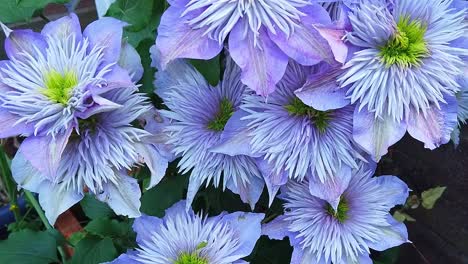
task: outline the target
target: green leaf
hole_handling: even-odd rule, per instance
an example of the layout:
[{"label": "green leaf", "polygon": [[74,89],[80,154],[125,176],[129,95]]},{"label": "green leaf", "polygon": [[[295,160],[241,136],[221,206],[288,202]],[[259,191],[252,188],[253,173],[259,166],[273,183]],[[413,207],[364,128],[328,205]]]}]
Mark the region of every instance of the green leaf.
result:
[{"label": "green leaf", "polygon": [[106,238],[102,239],[95,237],[90,236],[83,239],[79,242],[75,248],[75,253],[71,261],[71,264],[77,264],[90,263],[90,264],[106,262],[110,261],[114,259],[119,255],[113,243],[111,238]]},{"label": "green leaf", "polygon": [[188,176],[184,175],[173,175],[175,176],[166,177],[155,187],[145,192],[142,196],[141,200],[142,204],[141,206],[141,210],[144,214],[160,217],[164,216],[164,211],[175,203],[184,198],[188,182]]},{"label": "green leaf", "polygon": [[128,224],[123,222],[118,222],[117,220],[113,220],[106,218],[98,218],[100,219],[95,219],[88,223],[88,224],[85,228],[85,230],[92,234],[102,237],[119,237],[126,236],[131,231]]},{"label": "green leaf", "polygon": [[427,190],[423,192],[421,196],[422,200],[422,206],[426,209],[431,209],[433,208],[435,204],[442,195],[446,189],[446,187],[436,187]]},{"label": "green leaf", "polygon": [[393,216],[397,221],[402,222],[407,221],[411,222],[415,222],[417,220],[415,219],[406,213],[401,211],[398,211],[398,210],[394,212]]},{"label": "green leaf", "polygon": [[149,24],[150,19],[152,16],[153,0],[141,0],[137,1],[131,0],[118,0],[110,6],[107,12],[106,16],[111,16],[126,22],[129,23],[128,30],[133,31],[137,31],[142,30],[145,26]]},{"label": "green leaf", "polygon": [[76,232],[71,235],[68,239],[68,241],[71,245],[75,247],[80,241],[86,237],[86,232],[82,231],[78,232]]},{"label": "green leaf", "polygon": [[29,230],[22,230],[22,231],[10,234],[9,238],[4,241],[0,241],[0,263],[29,264],[41,264],[58,262],[57,253],[57,243],[53,236],[46,232],[36,232]]},{"label": "green leaf", "polygon": [[191,59],[190,61],[193,66],[199,71],[212,86],[216,86],[219,82],[221,74],[220,73],[220,57],[219,55],[214,58],[210,60],[197,60]]},{"label": "green leaf", "polygon": [[36,10],[42,9],[46,6],[51,3],[57,3],[61,4],[66,3],[70,0],[16,0],[18,1],[10,0],[0,0],[0,21],[4,23],[11,23],[23,21],[29,21],[33,15]]},{"label": "green leaf", "polygon": [[81,201],[80,203],[83,210],[85,214],[88,218],[93,219],[104,217],[110,217],[114,215],[114,214],[111,208],[106,204],[96,199],[94,196],[87,194]]}]

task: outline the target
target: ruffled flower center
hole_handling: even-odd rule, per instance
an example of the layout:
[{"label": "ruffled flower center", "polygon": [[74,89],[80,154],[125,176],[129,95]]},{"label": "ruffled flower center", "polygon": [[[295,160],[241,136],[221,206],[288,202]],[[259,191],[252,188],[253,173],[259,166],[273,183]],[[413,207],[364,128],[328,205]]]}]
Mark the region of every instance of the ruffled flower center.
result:
[{"label": "ruffled flower center", "polygon": [[217,114],[215,116],[213,120],[208,123],[208,129],[215,131],[220,131],[224,130],[224,128],[228,121],[230,119],[234,112],[234,107],[230,100],[226,98],[223,98],[220,103],[219,110]]},{"label": "ruffled flower center", "polygon": [[55,103],[59,103],[66,106],[68,102],[72,95],[72,91],[75,86],[79,83],[77,74],[73,71],[69,70],[64,72],[65,73],[60,73],[56,70],[52,70],[46,74],[45,73],[44,79],[45,89],[43,90],[43,94],[48,97],[51,101]]},{"label": "ruffled flower center", "polygon": [[380,55],[384,63],[389,67],[396,64],[397,66],[406,67],[417,66],[421,64],[421,60],[428,55],[429,51],[424,38],[427,28],[428,27],[418,20],[411,20],[409,16],[403,16],[397,24],[396,31],[394,36],[387,44],[380,48]]},{"label": "ruffled flower center", "polygon": [[345,222],[348,218],[348,216],[349,206],[347,201],[342,195],[340,198],[339,204],[336,210],[329,204],[326,205],[326,209],[327,213],[336,219],[341,223]]},{"label": "ruffled flower center", "polygon": [[311,120],[321,133],[325,132],[325,131],[328,126],[330,119],[330,111],[318,111],[302,102],[299,98],[295,97],[290,104],[286,105],[285,108],[290,115],[297,116],[303,116],[307,117]]},{"label": "ruffled flower center", "polygon": [[206,258],[201,257],[196,253],[182,253],[179,257],[174,263],[175,264],[208,264],[208,262]]}]

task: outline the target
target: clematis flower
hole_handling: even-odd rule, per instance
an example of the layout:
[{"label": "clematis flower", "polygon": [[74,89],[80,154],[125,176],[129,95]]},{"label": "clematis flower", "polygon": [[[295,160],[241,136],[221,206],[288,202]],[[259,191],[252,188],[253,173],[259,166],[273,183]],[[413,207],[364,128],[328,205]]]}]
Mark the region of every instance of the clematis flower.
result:
[{"label": "clematis flower", "polygon": [[26,136],[12,162],[12,173],[19,186],[36,193],[50,223],[54,223],[57,216],[82,199],[85,192],[97,195],[98,199],[107,202],[117,213],[133,217],[138,216],[140,191],[136,180],[127,176],[126,171],[144,159],[141,150],[149,150],[144,139],[152,135],[131,125],[134,120],[150,109],[147,99],[136,92],[137,88],[134,83],[141,75],[142,69],[139,58],[128,44],[122,42],[122,22],[109,17],[91,23],[82,34],[78,19],[74,13],[46,25],[40,34],[29,30],[10,30],[3,26],[8,36],[5,46],[9,60],[0,62],[0,120],[2,124],[0,138],[19,135]]},{"label": "clematis flower", "polygon": [[241,81],[261,95],[266,96],[274,91],[276,85],[283,76],[290,58],[304,65],[313,65],[323,61],[331,62],[336,61],[343,62],[346,57],[346,47],[341,40],[344,31],[336,28],[332,23],[328,14],[324,8],[307,0],[170,0],[171,6],[166,10],[161,19],[156,44],[162,55],[161,61],[163,68],[170,62],[179,58],[208,59],[215,57],[222,50],[224,41],[229,37],[228,43],[230,54],[233,59],[242,70]]},{"label": "clematis flower", "polygon": [[[242,97],[247,87],[240,82],[240,70],[229,57],[223,79],[217,87],[210,86],[200,73],[192,66],[183,60],[177,60],[168,65],[165,70],[156,72],[155,91],[163,100],[168,109],[160,111],[161,115],[169,120],[165,130],[169,138],[166,142],[173,146],[173,153],[181,158],[179,162],[179,169],[181,173],[191,172],[187,197],[187,209],[190,206],[197,192],[202,185],[213,183],[217,188],[222,182],[222,187],[227,188],[240,195],[242,200],[247,203],[253,208],[260,196],[264,187],[264,175],[269,172],[268,167],[261,164],[261,160],[251,155],[249,147],[239,142],[243,136],[237,133],[245,126],[241,119],[245,114],[240,109]],[[154,66],[159,67],[161,58],[158,50],[153,46],[152,51]]]},{"label": "clematis flower", "polygon": [[389,213],[390,209],[396,205],[405,203],[409,190],[405,183],[394,176],[387,176],[371,177],[374,172],[375,164],[368,166],[363,164],[358,170],[354,170],[350,181],[341,193],[339,205],[335,208],[325,200],[311,194],[308,190],[307,180],[301,183],[291,181],[281,189],[281,197],[284,201],[285,214],[262,226],[262,234],[267,235],[272,239],[282,239],[288,236],[291,244],[294,248],[291,264],[305,263],[357,263],[364,264],[373,262],[369,257],[370,249],[382,251],[409,241],[405,224],[396,221]]},{"label": "clematis flower", "polygon": [[423,1],[397,0],[390,3],[383,1],[364,1],[357,5],[350,14],[350,19],[353,29],[347,36],[347,41],[361,49],[345,65],[346,72],[340,77],[341,86],[349,86],[348,93],[351,102],[359,104],[354,117],[354,140],[377,160],[386,153],[388,148],[402,138],[406,131],[414,138],[425,143],[425,147],[432,149],[448,142],[451,133],[457,122],[457,106],[454,94],[461,88],[456,79],[462,73],[463,63],[461,57],[468,54],[467,46],[458,46],[454,43],[465,35],[467,24],[465,20],[466,10],[453,8],[452,1],[436,0]]},{"label": "clematis flower", "polygon": [[141,264],[145,263],[164,264],[168,263],[183,264],[202,264],[215,263],[219,264],[238,263],[247,263],[242,258],[250,255],[261,233],[261,221],[264,217],[264,214],[237,212],[229,214],[224,212],[217,216],[209,217],[200,214],[196,214],[191,210],[185,211],[186,201],[180,201],[167,210],[163,219],[144,215],[134,220],[133,228],[137,234],[138,248],[130,251],[109,263],[114,264]]},{"label": "clematis flower", "polygon": [[[252,152],[263,156],[273,169],[274,175],[280,175],[301,181],[308,177],[312,189],[318,184],[333,182],[336,174],[344,167],[357,167],[356,159],[361,159],[359,147],[354,144],[352,138],[352,120],[354,108],[345,97],[345,93],[338,85],[336,80],[341,72],[340,67],[322,64],[317,67],[305,67],[293,62],[289,65],[282,81],[278,85],[275,92],[269,96],[268,100],[254,94],[247,94],[241,107],[247,114],[243,119],[247,122],[247,126]],[[275,179],[273,185],[284,184],[286,179]]]}]

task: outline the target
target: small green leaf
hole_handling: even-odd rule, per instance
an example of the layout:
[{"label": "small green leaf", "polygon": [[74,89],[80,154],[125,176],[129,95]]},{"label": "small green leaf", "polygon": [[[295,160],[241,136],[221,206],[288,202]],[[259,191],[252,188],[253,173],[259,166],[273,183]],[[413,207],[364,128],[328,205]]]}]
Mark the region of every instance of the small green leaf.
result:
[{"label": "small green leaf", "polygon": [[422,206],[426,209],[431,209],[433,208],[435,204],[445,191],[446,187],[436,187],[427,190],[423,192],[421,196],[422,200]]},{"label": "small green leaf", "polygon": [[82,231],[78,232],[76,232],[71,235],[68,239],[68,241],[71,245],[75,247],[80,241],[86,237],[86,232]]},{"label": "small green leaf", "polygon": [[57,243],[54,237],[49,232],[36,232],[29,230],[23,230],[18,232],[10,234],[9,239],[0,242],[0,263],[29,264],[36,264],[53,263],[58,262],[57,253]]},{"label": "small green leaf", "polygon": [[86,231],[92,234],[102,237],[121,237],[126,236],[130,232],[128,224],[121,222],[116,221],[118,220],[113,220],[106,218],[99,218],[91,221],[85,228]]},{"label": "small green leaf", "polygon": [[219,82],[221,74],[220,73],[220,59],[219,55],[214,58],[210,60],[197,60],[191,59],[190,61],[193,66],[199,71],[212,86],[216,86]]},{"label": "small green leaf", "polygon": [[114,215],[114,214],[111,208],[106,204],[96,199],[94,196],[87,194],[82,200],[80,203],[83,210],[85,214],[88,218],[93,219],[105,217],[110,217]]},{"label": "small green leaf", "polygon": [[175,176],[166,177],[155,187],[145,192],[142,196],[141,200],[142,204],[141,206],[141,210],[144,214],[160,217],[164,216],[164,211],[178,201],[184,198],[185,192],[188,182],[188,176],[184,175],[173,175]]},{"label": "small green leaf", "polygon": [[7,0],[1,0],[0,17],[0,21],[4,23],[11,23],[23,21],[29,21],[33,15],[36,10],[42,9],[51,3],[56,3],[61,4],[66,3],[70,0],[23,0],[19,1]]},{"label": "small green leaf", "polygon": [[419,206],[421,202],[418,196],[416,195],[411,195],[407,200],[405,206],[412,209],[417,209]]},{"label": "small green leaf", "polygon": [[102,239],[95,237],[86,237],[79,242],[75,248],[75,253],[71,261],[71,264],[96,263],[108,262],[114,259],[119,255],[113,243],[111,238],[106,238]]},{"label": "small green leaf", "polygon": [[411,222],[415,222],[417,220],[415,219],[406,213],[397,210],[397,211],[394,212],[393,216],[397,221],[402,222],[407,221]]}]

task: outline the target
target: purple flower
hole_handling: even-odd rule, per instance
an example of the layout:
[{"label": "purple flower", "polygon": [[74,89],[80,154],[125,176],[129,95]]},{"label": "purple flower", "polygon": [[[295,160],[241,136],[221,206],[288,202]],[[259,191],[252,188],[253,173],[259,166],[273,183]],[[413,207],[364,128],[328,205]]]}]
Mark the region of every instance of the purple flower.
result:
[{"label": "purple flower", "polygon": [[[240,119],[246,114],[240,108],[242,97],[247,87],[240,82],[241,71],[228,56],[224,78],[217,87],[210,86],[200,73],[185,61],[180,59],[168,64],[165,70],[156,72],[155,91],[163,100],[168,109],[160,111],[162,116],[170,120],[164,131],[168,137],[167,144],[172,145],[174,154],[181,157],[179,164],[180,173],[190,173],[190,178],[187,197],[187,207],[189,208],[199,188],[204,184],[208,185],[212,182],[217,187],[221,184],[240,196],[243,201],[250,204],[252,208],[258,200],[264,187],[264,176],[270,173],[269,167],[264,165],[262,159],[253,156],[248,145],[248,138],[242,134],[245,122]],[[159,52],[156,48],[152,48],[154,66],[158,67],[160,58]]]},{"label": "purple flower", "polygon": [[[291,62],[282,81],[278,85],[276,90],[266,101],[263,97],[253,94],[247,95],[241,108],[248,113],[243,119],[247,125],[252,151],[262,156],[273,168],[275,175],[281,175],[301,181],[309,176],[311,188],[318,183],[333,181],[338,172],[344,167],[357,167],[356,159],[360,159],[359,148],[352,142],[352,119],[354,108],[345,97],[345,92],[337,85],[336,78],[342,72],[338,67],[334,67],[323,64],[313,67],[307,67]],[[280,185],[285,183],[285,178],[281,179],[273,179],[273,185]]]},{"label": "purple flower", "polygon": [[164,219],[143,215],[135,220],[133,228],[137,234],[138,248],[122,255],[111,263],[116,264],[135,264],[144,263],[165,264],[169,263],[184,264],[188,263],[201,264],[215,263],[219,264],[238,263],[247,263],[242,258],[250,255],[261,233],[261,220],[264,218],[264,214],[237,212],[229,214],[225,212],[215,217],[209,217],[194,213],[191,209],[187,212],[185,209],[186,205],[185,200],[177,203],[167,210]]},{"label": "purple flower", "polygon": [[336,61],[343,62],[346,57],[347,50],[340,38],[345,34],[343,30],[336,29],[325,9],[319,5],[311,3],[306,0],[171,0],[171,5],[162,16],[156,40],[156,44],[162,55],[161,61],[163,68],[171,61],[178,58],[209,59],[215,57],[222,50],[224,41],[229,37],[228,43],[230,54],[233,59],[242,70],[241,81],[261,95],[266,96],[274,91],[276,85],[283,76],[290,57],[302,65],[313,65],[323,61],[331,62]]},{"label": "purple flower", "polygon": [[39,193],[39,201],[52,225],[57,216],[82,199],[85,192],[89,192],[110,205],[116,213],[134,217],[139,216],[139,205],[140,189],[136,180],[128,176],[126,171],[142,161],[147,162],[152,171],[156,171],[145,157],[150,155],[152,143],[147,141],[153,136],[144,130],[133,127],[131,123],[151,108],[147,99],[137,92],[134,82],[141,76],[142,68],[139,57],[129,45],[121,42],[123,22],[110,18],[100,19],[90,24],[82,34],[78,19],[74,13],[46,25],[40,34],[27,30],[10,31],[3,26],[8,36],[5,46],[9,60],[0,62],[0,120],[2,124],[0,137],[21,135],[26,136],[12,162],[12,174],[20,187]]},{"label": "purple flower", "polygon": [[432,149],[448,142],[451,132],[456,125],[457,105],[454,95],[460,88],[456,77],[461,74],[463,66],[462,56],[468,55],[467,45],[459,46],[455,44],[464,34],[467,24],[465,19],[466,9],[458,10],[451,7],[453,1],[437,0],[421,1],[399,0],[388,2],[380,0],[378,1],[363,1],[353,9],[349,17],[354,30],[347,35],[347,40],[359,49],[345,66],[346,71],[340,78],[341,86],[349,86],[348,93],[351,102],[359,104],[354,117],[354,140],[377,160],[387,152],[387,148],[400,140],[407,130],[412,137],[425,143],[425,147]]},{"label": "purple flower", "polygon": [[[322,199],[309,192],[307,180],[301,183],[291,181],[281,189],[281,197],[285,202],[285,214],[262,226],[262,233],[273,239],[282,239],[287,236],[294,249],[291,264],[305,263],[372,263],[369,254],[371,249],[382,251],[409,241],[405,224],[396,221],[389,213],[390,209],[396,205],[405,203],[409,190],[405,183],[394,176],[387,176],[371,177],[374,172],[375,164],[368,166],[363,163],[361,168],[352,172],[351,179],[340,193],[340,198],[338,206],[333,206],[326,199]],[[348,178],[337,175],[336,179]],[[333,188],[328,188],[324,192],[333,191]]]}]

